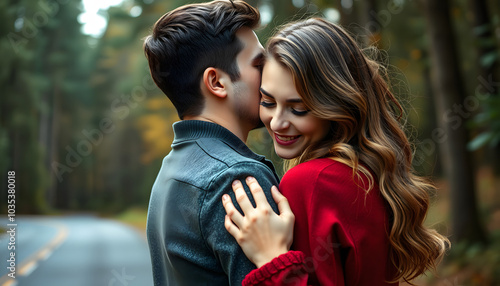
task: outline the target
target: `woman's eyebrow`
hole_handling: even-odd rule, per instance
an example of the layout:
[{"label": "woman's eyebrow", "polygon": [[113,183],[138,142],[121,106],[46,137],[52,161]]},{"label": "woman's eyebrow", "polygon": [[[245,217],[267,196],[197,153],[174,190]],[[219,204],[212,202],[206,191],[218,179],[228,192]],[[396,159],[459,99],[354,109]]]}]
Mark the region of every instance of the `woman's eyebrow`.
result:
[{"label": "woman's eyebrow", "polygon": [[261,87],[260,90],[263,94],[274,99],[274,98],[270,93],[266,91]]},{"label": "woman's eyebrow", "polygon": [[[298,98],[293,98],[291,99],[287,99],[286,102],[289,103],[303,103],[302,99]],[[270,93],[266,91],[261,87],[260,90],[262,93],[268,97],[275,99]]]}]

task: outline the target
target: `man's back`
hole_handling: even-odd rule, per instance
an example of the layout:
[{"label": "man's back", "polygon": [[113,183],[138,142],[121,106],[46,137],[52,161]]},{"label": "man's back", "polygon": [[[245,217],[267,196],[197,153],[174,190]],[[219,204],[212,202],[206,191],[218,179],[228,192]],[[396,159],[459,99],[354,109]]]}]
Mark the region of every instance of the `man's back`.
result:
[{"label": "man's back", "polygon": [[231,188],[232,180],[243,179],[250,175],[258,178],[273,208],[278,211],[269,192],[271,185],[278,185],[278,179],[270,162],[252,152],[240,139],[223,127],[212,123],[201,121],[182,121],[174,124],[175,137],[170,155],[166,156],[153,188],[149,206],[147,232],[152,260],[155,285],[240,285],[245,275],[255,267],[246,257],[231,235],[224,228],[225,213],[221,201],[222,194],[228,193],[234,198]]}]

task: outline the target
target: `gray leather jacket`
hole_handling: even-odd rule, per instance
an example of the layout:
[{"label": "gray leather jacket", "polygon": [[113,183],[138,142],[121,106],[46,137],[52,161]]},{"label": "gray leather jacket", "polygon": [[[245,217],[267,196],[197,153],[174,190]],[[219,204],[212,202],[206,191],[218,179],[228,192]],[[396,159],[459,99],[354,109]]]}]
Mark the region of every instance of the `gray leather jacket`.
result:
[{"label": "gray leather jacket", "polygon": [[[173,127],[175,136],[172,146],[172,151],[164,158],[163,163],[152,189],[148,213],[147,234],[151,255],[155,285],[240,285],[245,275],[256,268],[247,258],[232,236],[227,232],[224,226],[225,213],[221,200],[223,193],[229,193],[235,203],[234,194],[231,187],[233,180],[238,179],[243,180],[250,175],[257,178],[274,210],[278,212],[269,190],[273,184],[278,186],[279,180],[272,164],[262,156],[255,154],[236,136],[228,130],[214,123],[188,120],[174,123]],[[250,193],[245,183],[246,193]]]}]

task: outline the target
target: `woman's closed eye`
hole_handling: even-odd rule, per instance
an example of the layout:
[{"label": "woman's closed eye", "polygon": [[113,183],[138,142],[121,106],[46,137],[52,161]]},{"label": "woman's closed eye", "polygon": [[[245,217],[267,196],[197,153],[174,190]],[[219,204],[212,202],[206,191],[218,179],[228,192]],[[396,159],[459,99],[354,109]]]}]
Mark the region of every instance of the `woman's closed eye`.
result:
[{"label": "woman's closed eye", "polygon": [[[310,110],[309,110],[303,106],[301,99],[297,99],[293,98],[294,99],[289,99],[286,104],[288,109],[293,115],[298,116],[304,116],[308,114]],[[261,88],[260,90],[261,96],[261,100],[260,105],[264,107],[265,108],[273,108],[276,106],[276,102],[273,96],[272,96]]]},{"label": "woman's closed eye", "polygon": [[297,116],[304,116],[308,114],[309,112],[309,110],[305,110],[302,108],[291,108],[292,115],[293,114]]},{"label": "woman's closed eye", "polygon": [[275,104],[276,103],[272,102],[265,101],[264,100],[260,102],[260,105],[267,108],[272,107],[276,106],[275,105]]},{"label": "woman's closed eye", "polygon": [[[304,116],[308,114],[309,112],[310,111],[303,108],[297,107],[289,107],[291,113],[297,116]],[[259,102],[261,103],[259,104],[265,108],[271,108],[276,106],[276,103],[263,100],[263,101]]]}]

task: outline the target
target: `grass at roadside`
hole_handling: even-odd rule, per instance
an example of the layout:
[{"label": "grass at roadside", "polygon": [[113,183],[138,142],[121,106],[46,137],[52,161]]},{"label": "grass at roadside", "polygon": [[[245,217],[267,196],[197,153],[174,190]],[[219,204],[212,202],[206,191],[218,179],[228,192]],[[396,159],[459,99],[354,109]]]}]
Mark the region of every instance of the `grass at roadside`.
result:
[{"label": "grass at roadside", "polygon": [[119,214],[113,217],[115,219],[121,222],[131,226],[135,228],[141,232],[144,233],[146,232],[147,210],[147,209],[134,208],[130,208]]}]

